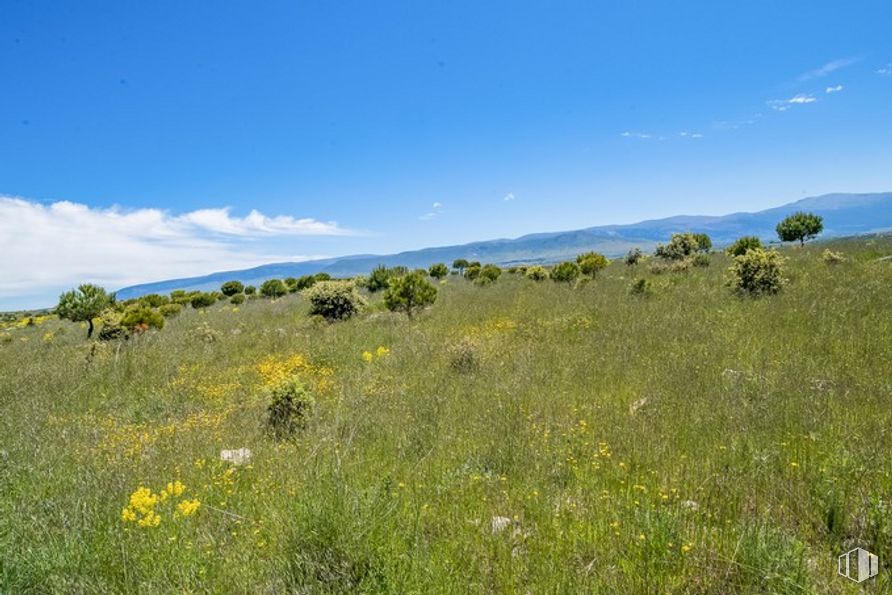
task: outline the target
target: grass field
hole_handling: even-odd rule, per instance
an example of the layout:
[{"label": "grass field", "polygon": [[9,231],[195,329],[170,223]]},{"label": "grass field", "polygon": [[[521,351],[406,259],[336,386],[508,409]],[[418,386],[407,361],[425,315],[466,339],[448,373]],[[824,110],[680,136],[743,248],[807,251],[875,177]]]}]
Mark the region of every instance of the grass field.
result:
[{"label": "grass field", "polygon": [[[892,550],[892,260],[892,239],[874,238],[829,243],[849,260],[830,266],[819,257],[826,244],[786,250],[788,285],[778,296],[740,299],[722,284],[728,257],[713,255],[711,267],[658,275],[616,262],[581,288],[507,275],[486,288],[449,276],[434,306],[412,320],[383,311],[374,295],[371,314],[329,325],[312,320],[300,295],[185,311],[158,331],[120,342],[87,341],[80,325],[52,319],[0,332],[0,593],[86,592],[657,593],[849,593],[858,587],[836,576],[836,555],[859,545],[880,556],[881,574],[861,588],[871,592],[890,592]],[[293,440],[275,440],[265,432],[266,385],[293,373],[312,389],[316,402],[306,426]],[[159,498],[147,527],[121,513],[141,486]],[[245,447],[254,451],[249,466],[220,461],[220,450]],[[629,287],[637,276],[652,280],[652,296],[631,296]]]}]

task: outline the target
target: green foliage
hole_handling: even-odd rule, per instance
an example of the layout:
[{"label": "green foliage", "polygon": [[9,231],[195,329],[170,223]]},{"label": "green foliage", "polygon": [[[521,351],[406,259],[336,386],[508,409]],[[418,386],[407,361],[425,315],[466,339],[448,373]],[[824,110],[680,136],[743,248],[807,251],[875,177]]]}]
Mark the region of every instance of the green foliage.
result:
[{"label": "green foliage", "polygon": [[239,305],[243,304],[246,300],[246,298],[244,294],[239,293],[239,294],[232,295],[229,302],[235,305]]},{"label": "green foliage", "polygon": [[240,294],[244,292],[244,285],[239,281],[235,280],[231,280],[226,282],[221,285],[220,291],[224,296],[231,297],[237,294]]},{"label": "green foliage", "polygon": [[244,288],[244,291],[245,295],[249,296],[257,294],[256,293],[256,287],[252,285],[249,285]]},{"label": "green foliage", "polygon": [[329,321],[345,320],[357,314],[366,306],[366,302],[356,290],[354,284],[349,281],[323,281],[317,283],[311,288],[303,292],[311,304],[310,315],[319,315]]},{"label": "green foliage", "polygon": [[332,278],[330,274],[324,272],[320,272],[313,275],[313,277],[316,282],[324,281],[328,281],[332,280]]},{"label": "green foliage", "polygon": [[633,281],[629,290],[632,295],[639,296],[646,296],[651,295],[653,291],[651,282],[645,278],[638,278]]},{"label": "green foliage", "polygon": [[551,271],[550,276],[553,281],[558,282],[563,282],[571,284],[580,276],[580,267],[574,262],[566,261],[555,266]]},{"label": "green foliage", "polygon": [[580,273],[593,277],[601,270],[607,267],[610,261],[602,254],[592,251],[578,255],[576,260],[580,268]]},{"label": "green foliage", "polygon": [[373,293],[387,289],[390,285],[390,281],[392,276],[391,272],[383,265],[379,265],[374,268],[366,280],[365,286],[368,291]]},{"label": "green foliage", "polygon": [[698,267],[708,267],[711,262],[709,255],[705,253],[699,253],[690,257],[690,262],[693,266]]},{"label": "green foliage", "polygon": [[726,253],[731,256],[739,256],[745,254],[748,250],[755,249],[762,249],[763,247],[761,240],[757,237],[753,236],[743,236],[738,239],[726,249]]},{"label": "green foliage", "polygon": [[464,271],[469,265],[469,261],[463,258],[460,258],[453,261],[452,266],[453,268],[458,270],[460,275],[464,275]]},{"label": "green foliage", "polygon": [[700,244],[694,234],[690,233],[676,233],[671,236],[670,242],[666,245],[659,245],[655,250],[655,256],[669,260],[682,260],[700,250]]},{"label": "green foliage", "polygon": [[476,263],[477,264],[469,264],[469,266],[465,268],[464,276],[469,280],[473,281],[477,279],[481,272],[482,268],[480,264]]},{"label": "green foliage", "polygon": [[752,249],[740,256],[736,256],[732,265],[728,270],[729,274],[728,284],[742,293],[751,295],[774,294],[781,290],[786,281],[783,276],[783,263],[785,259],[775,250]]},{"label": "green foliage", "polygon": [[429,275],[434,278],[438,280],[446,277],[449,273],[449,269],[446,264],[442,263],[436,263],[430,267],[429,271]]},{"label": "green foliage", "polygon": [[786,242],[799,241],[800,245],[804,245],[805,241],[814,238],[823,231],[823,217],[814,214],[805,212],[797,212],[782,220],[776,227],[776,231],[780,240]]},{"label": "green foliage", "polygon": [[384,303],[389,310],[405,312],[410,319],[418,311],[434,303],[438,292],[437,288],[427,281],[426,276],[418,272],[414,272],[392,281],[391,286],[384,294]]},{"label": "green foliage", "polygon": [[631,266],[636,265],[644,258],[644,254],[641,249],[636,247],[630,250],[625,257],[624,261],[627,265]]},{"label": "green foliage", "polygon": [[159,308],[159,313],[166,318],[176,317],[182,310],[183,305],[175,303],[171,303],[163,305]]},{"label": "green foliage", "polygon": [[158,308],[163,305],[167,304],[171,301],[169,297],[157,294],[148,294],[138,298],[138,303],[153,308]]},{"label": "green foliage", "polygon": [[275,299],[284,296],[288,293],[288,288],[281,279],[270,279],[264,282],[263,282],[260,288],[260,293],[262,296]]},{"label": "green foliage", "polygon": [[305,275],[298,278],[294,288],[298,291],[300,291],[311,288],[315,284],[317,280],[315,276],[311,275]]},{"label": "green foliage", "polygon": [[462,373],[470,373],[478,371],[481,365],[480,348],[478,342],[468,337],[466,337],[457,343],[450,346],[448,350],[449,363],[451,368],[457,372]]},{"label": "green foliage", "polygon": [[847,260],[845,256],[842,252],[837,252],[833,251],[828,248],[823,251],[822,256],[822,260],[827,264],[833,265],[842,263]]},{"label": "green foliage", "polygon": [[122,313],[113,308],[108,308],[99,315],[100,328],[97,336],[100,341],[110,341],[127,338],[129,335],[128,330],[122,323]]},{"label": "green foliage", "polygon": [[217,302],[217,298],[215,294],[208,292],[199,292],[191,297],[190,304],[195,309],[207,308]]},{"label": "green foliage", "polygon": [[66,292],[61,295],[55,313],[61,318],[76,322],[88,322],[87,338],[91,337],[94,329],[93,318],[97,317],[103,310],[113,303],[114,299],[101,287],[90,284],[82,284],[77,289]]},{"label": "green foliage", "polygon": [[120,323],[123,327],[131,331],[138,330],[147,330],[150,328],[163,329],[165,322],[165,318],[159,311],[147,306],[135,306],[126,310],[121,318]]},{"label": "green foliage", "polygon": [[315,403],[313,396],[303,384],[295,377],[291,377],[280,382],[269,389],[268,393],[269,404],[267,410],[267,430],[278,439],[288,438],[293,435],[299,430],[305,428],[307,418]]},{"label": "green foliage", "polygon": [[525,278],[535,281],[541,281],[549,279],[549,274],[548,270],[544,267],[539,265],[535,265],[527,268],[525,274]]},{"label": "green foliage", "polygon": [[713,244],[711,238],[707,234],[703,233],[696,233],[692,234],[697,244],[697,250],[704,253],[709,252],[712,248]]},{"label": "green foliage", "polygon": [[502,272],[500,268],[493,264],[487,264],[481,268],[479,273],[476,278],[477,283],[487,284],[496,282],[500,277]]}]

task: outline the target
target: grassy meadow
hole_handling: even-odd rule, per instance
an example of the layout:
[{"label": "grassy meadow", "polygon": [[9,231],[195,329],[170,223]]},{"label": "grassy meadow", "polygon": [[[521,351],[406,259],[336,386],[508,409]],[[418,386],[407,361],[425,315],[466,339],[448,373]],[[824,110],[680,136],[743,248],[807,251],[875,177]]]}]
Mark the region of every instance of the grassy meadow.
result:
[{"label": "grassy meadow", "polygon": [[[485,288],[449,275],[432,307],[412,319],[385,311],[375,293],[368,313],[331,325],[307,316],[308,304],[299,294],[184,311],[163,328],[123,341],[87,341],[85,326],[49,318],[0,330],[0,592],[19,593],[811,593],[890,592],[892,586],[892,305],[892,260],[892,238],[876,237],[785,249],[787,285],[777,296],[742,299],[723,284],[729,258],[715,253],[709,267],[660,275],[617,261],[580,287],[506,274]],[[295,374],[316,399],[306,425],[291,440],[277,440],[265,431],[269,384]],[[857,545],[880,555],[880,575],[859,587],[836,576],[836,556]],[[220,450],[245,447],[254,454],[245,466],[220,460]],[[126,513],[148,497],[154,516],[144,524]],[[827,245],[846,254],[847,261],[830,266],[820,258]],[[632,281],[643,276],[651,281],[651,295],[631,295]]]}]

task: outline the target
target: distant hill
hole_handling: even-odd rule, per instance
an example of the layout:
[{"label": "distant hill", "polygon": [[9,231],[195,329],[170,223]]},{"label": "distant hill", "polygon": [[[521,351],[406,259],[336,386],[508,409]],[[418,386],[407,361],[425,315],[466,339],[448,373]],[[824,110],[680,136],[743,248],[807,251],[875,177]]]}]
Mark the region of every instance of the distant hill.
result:
[{"label": "distant hill", "polygon": [[708,233],[716,246],[728,244],[741,235],[755,235],[767,240],[775,239],[775,225],[784,217],[798,210],[807,210],[823,216],[825,229],[822,237],[845,236],[892,230],[892,193],[868,194],[831,194],[804,199],[778,207],[753,213],[736,213],[720,216],[679,216],[624,225],[612,225],[560,232],[530,234],[514,239],[498,239],[453,246],[435,247],[389,255],[359,255],[293,263],[276,263],[243,270],[219,272],[199,277],[161,281],[127,287],[117,291],[118,298],[125,299],[151,293],[167,293],[175,289],[196,290],[216,289],[225,281],[234,279],[257,285],[267,279],[327,272],[336,278],[365,274],[379,264],[389,266],[426,267],[435,262],[451,263],[454,259],[463,258],[506,265],[524,263],[550,263],[572,258],[582,251],[595,250],[612,257],[621,255],[635,247],[649,250],[676,232],[691,231]]}]

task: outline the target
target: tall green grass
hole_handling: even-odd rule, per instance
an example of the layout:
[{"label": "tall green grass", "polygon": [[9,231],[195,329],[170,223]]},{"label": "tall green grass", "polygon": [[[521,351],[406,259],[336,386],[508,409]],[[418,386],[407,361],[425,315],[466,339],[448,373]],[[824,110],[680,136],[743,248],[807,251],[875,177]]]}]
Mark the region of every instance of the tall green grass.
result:
[{"label": "tall green grass", "polygon": [[[892,252],[890,239],[874,238],[833,243],[849,260],[831,267],[820,260],[821,245],[786,251],[789,284],[780,295],[759,299],[739,298],[722,284],[728,258],[715,254],[710,267],[653,276],[645,265],[613,264],[582,288],[506,275],[484,288],[450,276],[433,307],[412,320],[385,312],[373,297],[373,312],[346,322],[327,325],[310,319],[300,296],[184,312],[161,331],[110,344],[86,342],[84,328],[58,321],[0,332],[0,336],[0,430],[0,592],[57,592],[690,593],[846,593],[850,586],[836,575],[836,556],[857,544],[879,555],[882,569],[870,589],[890,589],[892,470],[892,262],[875,260]],[[292,441],[275,441],[265,430],[264,373],[293,368],[317,394],[308,426]],[[156,492],[178,479],[202,506],[190,517],[175,516],[170,501],[160,504],[160,526],[144,528],[120,518],[132,492],[142,485]],[[235,468],[219,459],[220,449],[251,448],[252,464]],[[458,344],[480,365],[457,369],[452,365]],[[650,279],[651,295],[629,294],[635,278]]]}]

